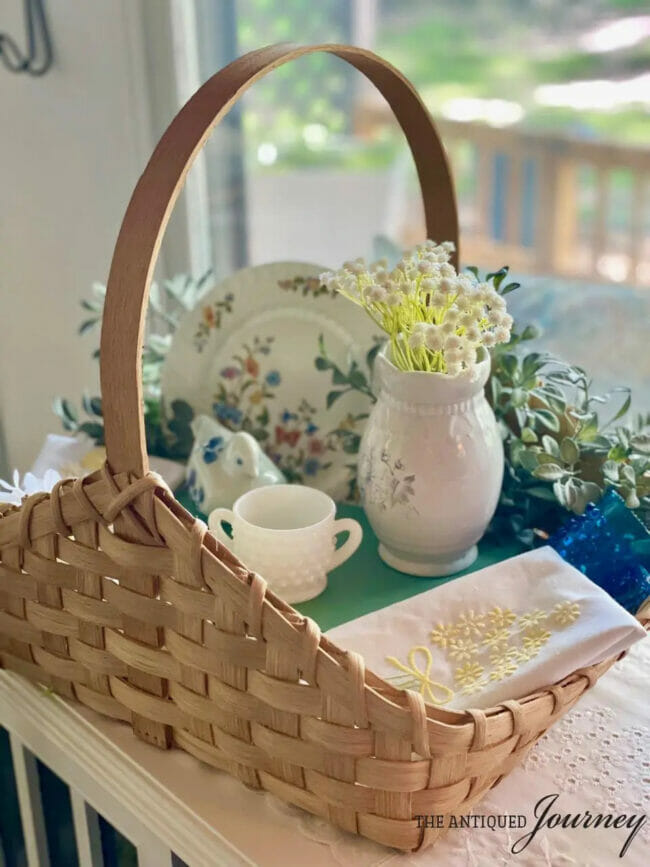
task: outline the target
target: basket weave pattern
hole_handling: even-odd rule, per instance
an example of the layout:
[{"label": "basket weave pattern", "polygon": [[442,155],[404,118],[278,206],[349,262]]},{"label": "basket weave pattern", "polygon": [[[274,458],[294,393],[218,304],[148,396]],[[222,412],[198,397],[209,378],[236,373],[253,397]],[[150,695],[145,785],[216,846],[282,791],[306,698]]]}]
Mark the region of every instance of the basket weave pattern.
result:
[{"label": "basket weave pattern", "polygon": [[[612,664],[611,660],[578,672],[546,691],[521,702],[511,701],[492,712],[455,713],[427,707],[419,693],[397,690],[365,670],[360,656],[342,651],[322,637],[317,625],[274,597],[260,576],[249,572],[167,493],[151,475],[129,483],[128,477],[114,477],[106,470],[86,480],[60,483],[51,496],[34,495],[0,519],[0,657],[3,665],[111,717],[133,723],[140,734],[164,747],[175,745],[255,788],[263,788],[343,827],[397,848],[412,849],[432,843],[439,829],[418,829],[417,815],[467,812],[483,793],[519,762],[542,733]],[[118,519],[127,529],[120,535],[114,529]]]},{"label": "basket weave pattern", "polygon": [[457,242],[456,206],[447,162],[432,120],[413,88],[399,72],[371,53],[351,46],[269,46],[239,59],[211,78],[177,115],[154,152],[127,209],[112,262],[103,320],[100,363],[108,464],[87,479],[60,481],[50,494],[33,494],[18,508],[0,509],[0,664],[112,718],[128,721],[138,736],[162,748],[178,747],[256,788],[261,788],[349,830],[395,848],[411,850],[434,843],[442,829],[419,827],[418,815],[464,813],[519,762],[540,736],[614,663],[613,658],[580,671],[533,695],[488,710],[446,711],[427,704],[419,693],[398,690],[367,670],[361,657],[338,648],[320,634],[319,627],[271,593],[262,577],[248,570],[173,498],[159,478],[148,473],[142,410],[140,359],[147,293],[164,229],[189,167],[213,127],[252,83],[282,63],[316,51],[327,51],[352,64],[375,84],[394,110],[413,154],[422,190],[428,237]]}]

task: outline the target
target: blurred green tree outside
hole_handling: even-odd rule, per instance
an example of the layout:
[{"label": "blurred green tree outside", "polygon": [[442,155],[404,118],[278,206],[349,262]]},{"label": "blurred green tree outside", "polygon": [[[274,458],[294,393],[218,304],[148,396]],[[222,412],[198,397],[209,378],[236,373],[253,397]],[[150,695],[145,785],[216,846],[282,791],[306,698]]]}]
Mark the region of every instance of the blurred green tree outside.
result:
[{"label": "blurred green tree outside", "polygon": [[[451,116],[448,107],[468,101],[503,100],[517,113],[517,124],[538,132],[646,145],[650,126],[650,80],[645,89],[646,97],[637,97],[645,76],[650,76],[650,9],[644,0],[438,0],[377,0],[374,49],[400,68],[415,83],[433,113]],[[334,58],[317,55],[279,69],[256,87],[248,99],[244,120],[250,160],[262,170],[333,165],[354,169],[371,169],[389,166],[403,143],[395,127],[387,126],[368,143],[352,135],[356,75]],[[353,2],[342,0],[242,0],[238,5],[238,47],[241,52],[274,41],[350,41],[353,37]],[[567,90],[557,99],[540,98],[540,88],[580,84],[587,84],[572,103],[574,90]],[[613,85],[616,91],[612,102],[598,106],[599,97]],[[636,80],[636,93],[626,96],[625,87]]]}]

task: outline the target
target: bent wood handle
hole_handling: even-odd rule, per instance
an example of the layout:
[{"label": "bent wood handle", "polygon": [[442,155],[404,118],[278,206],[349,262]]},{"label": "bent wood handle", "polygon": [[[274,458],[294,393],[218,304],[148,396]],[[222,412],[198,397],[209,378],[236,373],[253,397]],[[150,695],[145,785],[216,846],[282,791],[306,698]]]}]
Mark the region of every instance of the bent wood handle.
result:
[{"label": "bent wood handle", "polygon": [[450,240],[458,244],[457,212],[453,186],[444,151],[431,117],[413,87],[396,69],[374,54],[356,47],[335,44],[306,46],[283,44],[259,49],[237,59],[210,78],[184,106],[164,133],[134,191],[121,226],[110,270],[101,336],[100,368],[107,457],[113,472],[133,472],[140,476],[148,470],[142,403],[141,358],[145,313],[151,279],[165,227],[190,167],[214,127],[253,83],[284,63],[315,52],[328,52],[346,61],[363,73],[385,97],[405,134],[415,161],[422,193],[428,237],[439,241]]}]

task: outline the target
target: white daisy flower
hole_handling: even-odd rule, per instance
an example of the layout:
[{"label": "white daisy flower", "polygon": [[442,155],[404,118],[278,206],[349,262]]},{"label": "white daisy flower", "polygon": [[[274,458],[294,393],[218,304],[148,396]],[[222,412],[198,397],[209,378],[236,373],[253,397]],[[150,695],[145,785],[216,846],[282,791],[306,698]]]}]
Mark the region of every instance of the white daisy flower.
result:
[{"label": "white daisy flower", "polygon": [[487,319],[490,325],[497,326],[502,325],[503,315],[501,311],[497,309],[491,309],[487,315]]},{"label": "white daisy flower", "polygon": [[466,342],[461,351],[462,353],[462,360],[465,365],[469,366],[476,365],[477,355],[476,347]]},{"label": "white daisy flower", "polygon": [[490,348],[496,345],[496,339],[494,333],[488,330],[482,333],[482,342],[485,347]]},{"label": "white daisy flower", "polygon": [[461,274],[457,275],[456,282],[458,287],[460,291],[471,291],[471,290],[475,284],[475,282],[471,276],[465,272]]},{"label": "white daisy flower", "polygon": [[386,289],[378,284],[375,283],[370,285],[367,289],[365,294],[367,298],[376,303],[380,303],[385,301],[388,295]]},{"label": "white daisy flower", "polygon": [[417,269],[419,273],[427,275],[431,273],[434,269],[434,264],[428,259],[421,259],[417,265]]},{"label": "white daisy flower", "polygon": [[426,329],[425,336],[425,343],[428,349],[435,352],[440,351],[445,343],[445,337],[439,325],[432,324]]},{"label": "white daisy flower", "polygon": [[0,504],[8,504],[20,506],[24,497],[40,492],[50,492],[54,486],[62,477],[55,469],[48,469],[43,477],[39,478],[30,472],[25,473],[22,479],[18,470],[14,471],[11,483],[0,479]]}]

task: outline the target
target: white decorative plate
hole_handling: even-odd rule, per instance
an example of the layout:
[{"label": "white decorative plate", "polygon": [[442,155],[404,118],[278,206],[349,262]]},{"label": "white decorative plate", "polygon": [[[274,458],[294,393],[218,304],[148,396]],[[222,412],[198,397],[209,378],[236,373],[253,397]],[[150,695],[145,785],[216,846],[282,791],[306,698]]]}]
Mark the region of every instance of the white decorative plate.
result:
[{"label": "white decorative plate", "polygon": [[243,269],[219,283],[179,325],[162,371],[163,406],[169,407],[175,399],[187,402],[195,413],[211,415],[233,430],[243,429],[253,434],[290,480],[312,485],[339,499],[347,498],[355,462],[351,441],[361,433],[370,404],[369,398],[340,381],[333,383],[332,369],[317,370],[316,358],[322,355],[319,344],[321,337],[329,360],[347,376],[352,366],[367,376],[366,353],[373,347],[378,330],[362,309],[331,293],[317,280],[324,267],[302,263],[277,263]]}]

